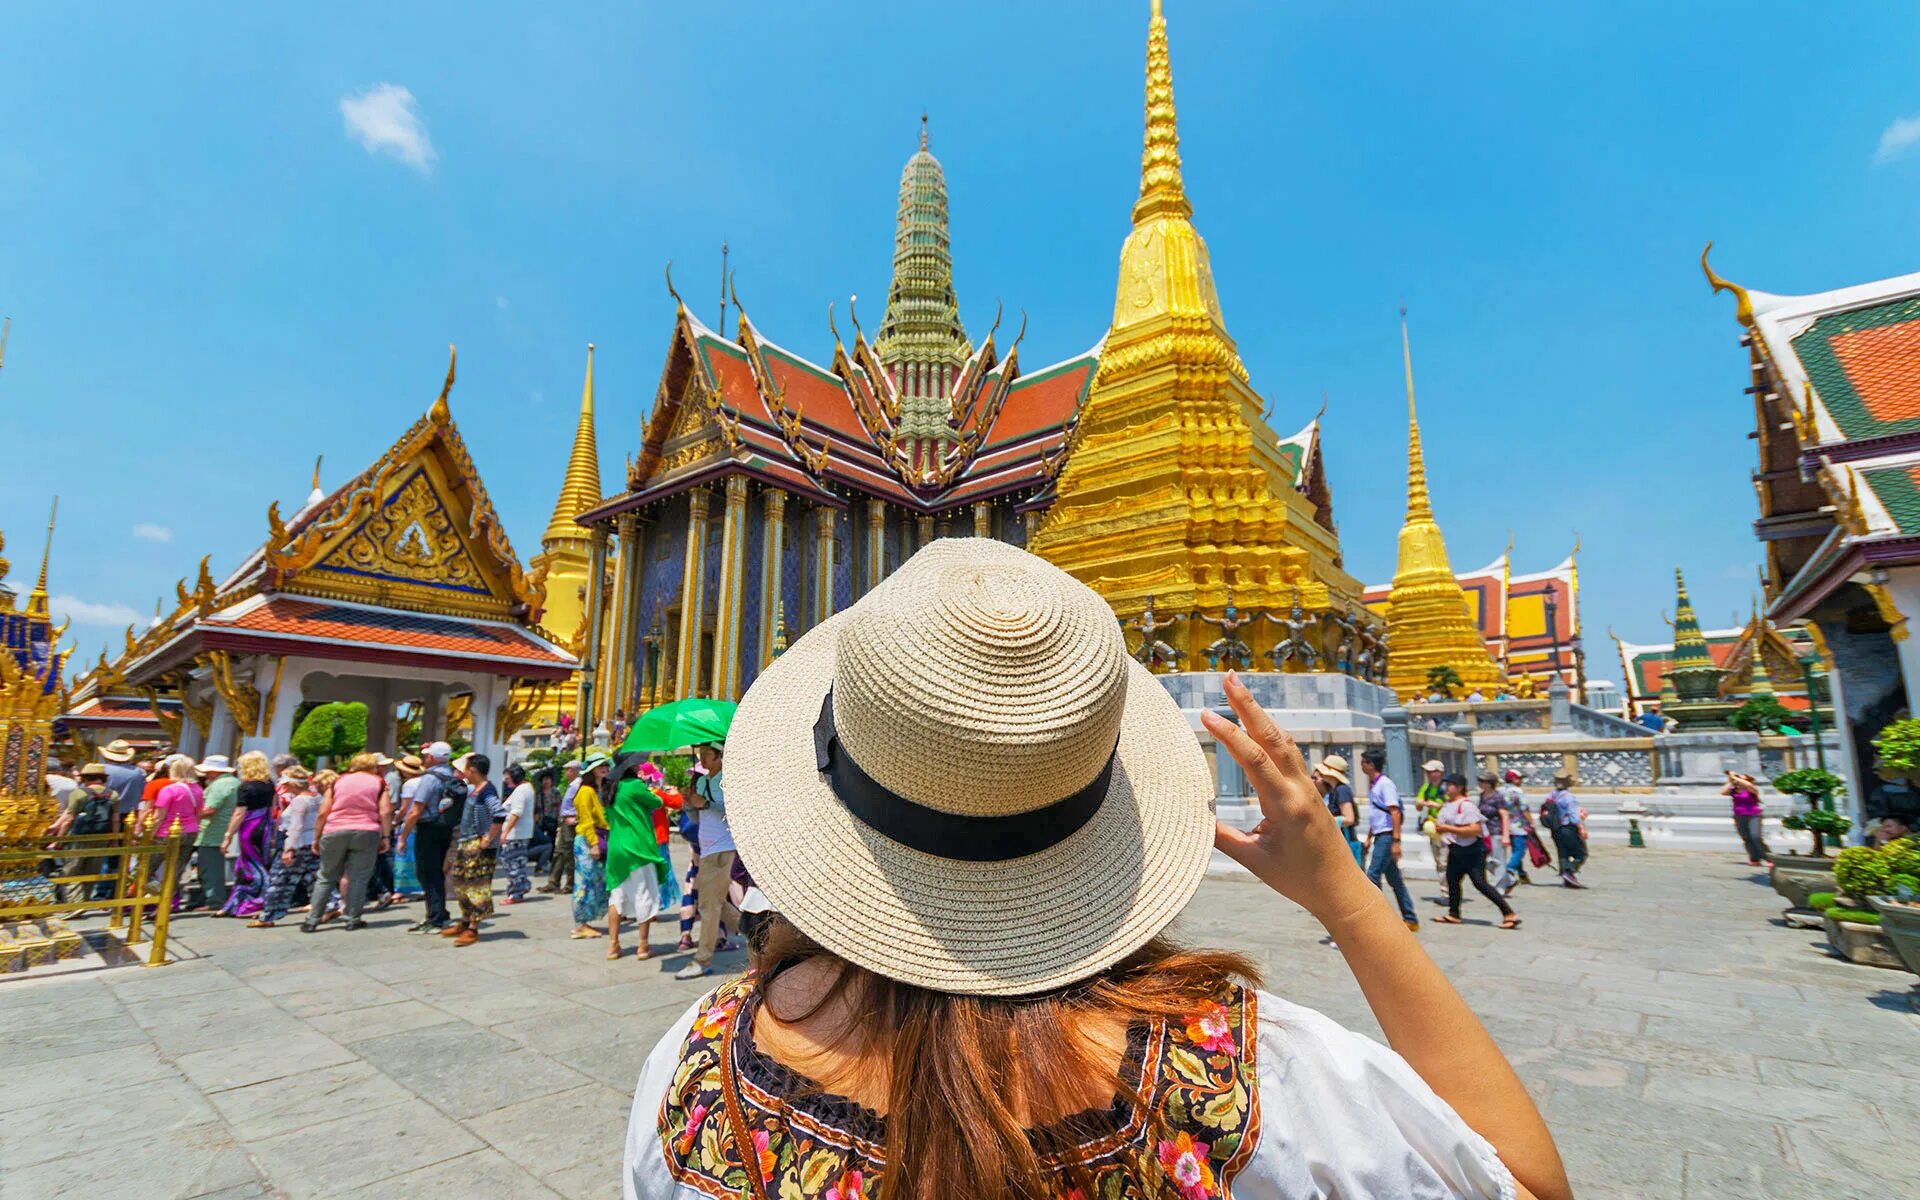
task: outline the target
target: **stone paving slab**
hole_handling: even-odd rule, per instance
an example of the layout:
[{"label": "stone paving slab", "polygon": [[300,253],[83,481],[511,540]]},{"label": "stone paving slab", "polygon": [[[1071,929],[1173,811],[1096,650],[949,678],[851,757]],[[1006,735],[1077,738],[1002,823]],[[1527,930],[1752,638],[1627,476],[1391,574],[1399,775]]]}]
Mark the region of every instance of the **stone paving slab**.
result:
[{"label": "stone paving slab", "polygon": [[[655,924],[655,959],[604,961],[605,941],[570,941],[567,901],[538,895],[489,923],[495,933],[471,949],[404,932],[418,906],[375,915],[366,931],[248,930],[239,922],[188,915],[173,924],[183,960],[163,969],[124,968],[0,983],[0,1200],[82,1195],[248,1200],[258,1197],[528,1197],[609,1200],[618,1195],[618,1154],[637,1070],[656,1038],[709,985],[671,980],[686,956],[671,952],[672,922]],[[1555,1129],[1581,1198],[1843,1197],[1920,1195],[1920,1158],[1892,1148],[1920,1127],[1920,1020],[1911,1004],[1914,976],[1835,961],[1818,933],[1784,928],[1766,881],[1729,856],[1599,847],[1587,871],[1592,889],[1522,888],[1514,898],[1524,927],[1499,932],[1479,897],[1469,897],[1466,927],[1428,926],[1422,939],[1499,1039]],[[1174,932],[1188,941],[1250,952],[1273,990],[1377,1037],[1378,1028],[1336,951],[1306,916],[1250,880],[1208,879]],[[1432,879],[1411,882],[1422,915],[1438,915]]]}]

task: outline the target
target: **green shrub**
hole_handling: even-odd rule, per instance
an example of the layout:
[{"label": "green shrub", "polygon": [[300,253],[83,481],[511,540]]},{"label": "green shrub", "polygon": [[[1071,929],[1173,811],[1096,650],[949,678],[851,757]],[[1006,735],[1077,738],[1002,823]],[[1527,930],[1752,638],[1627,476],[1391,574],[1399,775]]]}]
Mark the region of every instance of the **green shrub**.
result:
[{"label": "green shrub", "polygon": [[323,756],[337,765],[366,747],[368,707],[358,702],[331,702],[317,705],[305,715],[290,738],[289,751],[297,756],[310,768]]},{"label": "green shrub", "polygon": [[1883,847],[1881,853],[1887,862],[1890,875],[1900,875],[1920,878],[1920,839],[1910,836],[1894,840]]},{"label": "green shrub", "polygon": [[1839,902],[1837,894],[1829,891],[1811,892],[1808,898],[1808,907],[1824,912],[1828,909],[1837,907]]},{"label": "green shrub", "polygon": [[1876,911],[1845,908],[1834,908],[1827,911],[1825,915],[1835,920],[1868,925],[1880,925],[1882,915]]},{"label": "green shrub", "polygon": [[1781,821],[1784,827],[1791,830],[1814,832],[1829,837],[1838,838],[1851,828],[1851,819],[1832,810],[1824,808],[1814,808],[1805,812],[1790,814]]},{"label": "green shrub", "polygon": [[1879,766],[1894,772],[1908,772],[1920,767],[1920,720],[1908,718],[1889,722],[1873,740]]},{"label": "green shrub", "polygon": [[1802,768],[1782,773],[1771,781],[1775,788],[1784,793],[1806,796],[1815,807],[1828,807],[1832,797],[1843,792],[1843,780],[1831,772],[1818,768]]},{"label": "green shrub", "polygon": [[1793,713],[1773,697],[1756,697],[1745,702],[1732,716],[1731,722],[1735,729],[1750,732],[1771,732],[1784,726],[1792,726]]},{"label": "green shrub", "polygon": [[1859,846],[1841,850],[1835,861],[1834,874],[1839,890],[1848,896],[1860,898],[1886,893],[1888,879],[1892,873],[1885,857],[1878,848]]},{"label": "green shrub", "polygon": [[1889,876],[1887,895],[1903,899],[1911,899],[1920,896],[1920,876],[1902,873],[1896,873]]}]

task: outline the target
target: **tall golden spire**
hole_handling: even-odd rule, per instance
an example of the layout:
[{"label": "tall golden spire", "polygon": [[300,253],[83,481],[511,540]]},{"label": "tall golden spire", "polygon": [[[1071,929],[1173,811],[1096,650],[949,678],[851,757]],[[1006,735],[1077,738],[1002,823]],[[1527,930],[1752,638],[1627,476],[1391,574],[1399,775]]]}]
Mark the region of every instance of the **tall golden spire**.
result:
[{"label": "tall golden spire", "polygon": [[601,497],[594,411],[593,375],[593,345],[589,343],[586,371],[578,423],[562,487],[548,525],[542,537],[542,546],[550,550],[557,541],[585,539],[587,533],[577,522],[578,516],[599,503]]},{"label": "tall golden spire", "polygon": [[1152,0],[1148,44],[1146,88],[1146,117],[1140,193],[1132,214],[1136,226],[1152,217],[1164,215],[1191,217],[1192,207],[1184,191],[1179,154],[1177,120],[1169,52],[1161,0]]},{"label": "tall golden spire", "polygon": [[28,599],[26,610],[31,615],[46,617],[49,612],[48,579],[50,553],[57,515],[58,497],[54,496],[52,503],[38,579]]},{"label": "tall golden spire", "polygon": [[1451,569],[1444,539],[1433,514],[1417,414],[1406,312],[1401,308],[1401,330],[1409,425],[1407,510],[1399,541],[1397,567],[1389,600],[1388,621],[1391,648],[1388,684],[1404,698],[1426,693],[1429,670],[1442,666],[1453,668],[1467,690],[1493,690],[1502,680],[1470,612],[1464,592]]}]

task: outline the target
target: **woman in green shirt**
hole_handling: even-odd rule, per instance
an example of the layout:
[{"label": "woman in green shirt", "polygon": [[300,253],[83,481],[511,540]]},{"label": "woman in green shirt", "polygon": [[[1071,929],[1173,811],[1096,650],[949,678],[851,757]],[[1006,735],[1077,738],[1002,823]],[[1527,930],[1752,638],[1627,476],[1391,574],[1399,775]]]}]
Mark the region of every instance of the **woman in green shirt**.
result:
[{"label": "woman in green shirt", "polygon": [[639,922],[637,961],[650,958],[650,930],[652,918],[658,913],[661,875],[672,871],[656,838],[652,814],[663,802],[637,774],[647,755],[636,753],[623,756],[612,775],[615,781],[611,802],[606,807],[606,818],[609,829],[605,865],[608,894],[607,922],[610,941],[607,957],[611,960],[621,956],[620,931],[622,917]]}]

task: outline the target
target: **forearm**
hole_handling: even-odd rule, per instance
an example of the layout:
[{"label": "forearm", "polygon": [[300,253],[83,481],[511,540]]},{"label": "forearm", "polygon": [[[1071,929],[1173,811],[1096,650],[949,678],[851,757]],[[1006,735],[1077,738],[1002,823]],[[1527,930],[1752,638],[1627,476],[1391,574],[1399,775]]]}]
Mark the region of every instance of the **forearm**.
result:
[{"label": "forearm", "polygon": [[1405,1059],[1428,1086],[1494,1147],[1519,1182],[1543,1200],[1572,1196],[1555,1144],[1535,1105],[1497,1045],[1462,998],[1373,887],[1357,889],[1337,908],[1327,910],[1321,919],[1343,954],[1390,1046]]}]

